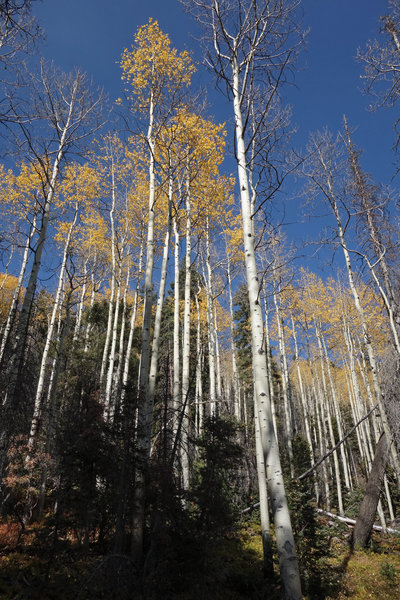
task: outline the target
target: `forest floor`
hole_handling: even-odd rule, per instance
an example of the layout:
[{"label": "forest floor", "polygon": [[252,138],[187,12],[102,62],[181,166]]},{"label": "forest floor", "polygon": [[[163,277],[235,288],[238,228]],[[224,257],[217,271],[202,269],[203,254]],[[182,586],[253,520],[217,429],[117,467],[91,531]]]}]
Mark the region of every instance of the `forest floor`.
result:
[{"label": "forest floor", "polygon": [[[54,542],[54,533],[42,525],[33,525],[22,535],[18,524],[12,522],[0,524],[0,599],[5,600],[121,600],[218,600],[260,600],[264,598],[275,600],[280,598],[279,583],[264,580],[262,573],[262,549],[259,528],[255,522],[243,523],[238,530],[213,539],[203,539],[197,544],[185,547],[184,553],[177,554],[158,568],[157,582],[152,571],[146,578],[135,576],[133,566],[128,558],[101,555],[95,544],[84,550],[72,533]],[[323,586],[305,596],[316,600],[368,600],[394,600],[400,597],[400,537],[385,537],[375,533],[368,550],[353,552],[349,547],[349,532],[332,524],[322,524],[331,528],[329,554],[315,570],[323,569]]]}]

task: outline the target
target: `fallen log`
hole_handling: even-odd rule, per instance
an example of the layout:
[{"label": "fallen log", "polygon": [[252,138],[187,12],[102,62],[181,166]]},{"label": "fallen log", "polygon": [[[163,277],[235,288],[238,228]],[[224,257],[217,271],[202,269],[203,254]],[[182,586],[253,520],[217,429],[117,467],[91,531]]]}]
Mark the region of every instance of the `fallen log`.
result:
[{"label": "fallen log", "polygon": [[[322,510],[324,509],[315,508],[315,511],[345,523],[351,526],[354,526],[356,521],[348,517],[342,517],[333,513]],[[259,506],[259,502],[253,505],[242,510],[242,514],[245,514],[253,510]],[[400,535],[400,530],[390,528],[386,528],[387,533]],[[382,532],[383,530],[382,526],[373,525],[373,530]]]},{"label": "fallen log", "polygon": [[[349,525],[354,526],[357,521],[348,517],[342,517],[333,513],[326,511],[322,509],[316,508],[316,512],[330,517],[345,523]],[[400,534],[400,530],[390,528],[386,528],[386,532],[392,534]],[[382,526],[373,525],[373,530],[382,532],[383,530]]]}]

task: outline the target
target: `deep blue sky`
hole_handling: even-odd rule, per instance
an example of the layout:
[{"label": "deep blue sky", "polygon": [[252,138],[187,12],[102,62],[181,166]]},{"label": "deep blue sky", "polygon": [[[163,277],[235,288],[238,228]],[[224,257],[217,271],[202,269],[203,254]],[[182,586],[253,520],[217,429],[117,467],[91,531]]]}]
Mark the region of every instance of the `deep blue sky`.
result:
[{"label": "deep blue sky", "polygon": [[[340,127],[343,114],[347,115],[352,126],[357,127],[357,142],[365,148],[365,160],[378,179],[392,175],[390,165],[393,159],[389,151],[393,140],[392,125],[396,117],[394,111],[382,110],[377,114],[370,114],[366,109],[370,101],[360,93],[362,68],[354,59],[358,47],[364,47],[368,39],[377,36],[379,27],[378,17],[387,11],[387,2],[383,0],[303,0],[304,25],[311,28],[307,48],[300,61],[301,69],[296,76],[296,86],[287,93],[293,106],[294,120],[299,129],[300,141],[308,136],[309,131],[321,128],[325,125],[335,131]],[[177,49],[187,48],[201,61],[201,52],[191,34],[198,32],[195,24],[184,12],[178,0],[78,0],[43,0],[35,4],[35,11],[45,31],[47,39],[42,51],[66,71],[79,64],[113,99],[121,95],[119,60],[122,50],[131,44],[137,27],[152,17],[158,20],[162,30],[168,33]],[[218,120],[227,120],[232,116],[221,95],[213,93],[213,83],[208,74],[202,72],[201,81],[209,88],[210,110]]]},{"label": "deep blue sky", "polygon": [[[367,40],[379,36],[379,16],[388,12],[387,2],[383,0],[303,0],[304,28],[310,28],[307,47],[302,55],[294,85],[286,91],[288,100],[293,106],[293,121],[299,129],[295,141],[298,148],[305,145],[310,131],[321,129],[326,125],[335,133],[340,127],[345,113],[352,128],[356,128],[355,143],[364,149],[363,165],[379,182],[388,183],[394,172],[394,156],[391,150],[394,137],[393,124],[396,118],[396,110],[383,109],[373,113],[366,111],[371,99],[362,95],[361,65],[354,60],[358,47],[364,48]],[[114,99],[121,95],[120,69],[118,63],[123,49],[131,44],[137,27],[147,22],[150,17],[157,19],[162,30],[168,33],[178,50],[188,49],[197,60],[201,62],[201,51],[193,35],[200,35],[196,25],[184,11],[178,0],[115,0],[43,0],[35,4],[35,11],[47,37],[42,52],[65,70],[80,66]],[[231,108],[220,93],[215,92],[212,77],[200,67],[199,81],[206,88],[209,101],[209,112],[217,121],[231,121]],[[289,221],[301,220],[298,202],[290,210]],[[292,227],[293,234],[296,238],[299,232]]]}]

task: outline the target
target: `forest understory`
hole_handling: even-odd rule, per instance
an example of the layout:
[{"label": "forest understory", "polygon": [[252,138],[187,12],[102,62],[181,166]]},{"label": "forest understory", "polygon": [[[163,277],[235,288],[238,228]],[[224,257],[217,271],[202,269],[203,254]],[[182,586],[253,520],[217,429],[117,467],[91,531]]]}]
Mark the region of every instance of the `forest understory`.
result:
[{"label": "forest understory", "polygon": [[[204,59],[230,109],[225,123],[215,123],[194,84],[199,66],[186,50],[178,51],[153,17],[138,28],[120,57],[121,97],[111,103],[79,68],[67,73],[35,55],[43,35],[33,15],[34,0],[0,0],[0,134],[5,143],[0,169],[0,597],[6,600],[98,599],[139,600],[275,600],[394,599],[400,596],[400,227],[398,194],[363,170],[363,156],[347,118],[336,136],[325,129],[310,135],[302,150],[293,149],[290,110],[284,95],[307,36],[299,0],[182,0],[204,32]],[[376,39],[358,53],[368,94],[377,86],[382,107],[395,104],[400,93],[400,2],[391,0]],[[312,241],[288,242],[283,215],[293,198],[319,226]],[[325,263],[311,262],[319,252]]]},{"label": "forest understory", "polygon": [[[180,540],[180,546],[174,548],[174,558],[164,560],[153,573],[137,574],[127,556],[106,555],[93,539],[85,549],[74,530],[66,532],[55,541],[56,532],[51,524],[45,520],[23,532],[17,522],[2,523],[0,530],[0,597],[6,600],[117,600],[158,600],[162,598],[166,600],[237,600],[269,598],[279,600],[282,596],[278,577],[270,578],[263,577],[263,553],[258,519],[255,514],[253,519],[240,522],[231,530],[218,537],[206,536],[191,542]],[[310,599],[341,600],[348,598],[355,600],[393,600],[400,596],[400,537],[374,533],[367,550],[351,550],[349,528],[326,518],[318,518],[318,530],[329,540],[328,549],[321,563],[316,562],[308,567],[313,570],[314,586]]]}]

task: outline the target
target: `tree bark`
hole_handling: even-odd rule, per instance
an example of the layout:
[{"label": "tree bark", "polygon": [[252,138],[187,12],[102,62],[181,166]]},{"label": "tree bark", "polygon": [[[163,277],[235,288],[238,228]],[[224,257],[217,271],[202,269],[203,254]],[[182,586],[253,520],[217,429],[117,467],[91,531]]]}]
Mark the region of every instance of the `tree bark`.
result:
[{"label": "tree bark", "polygon": [[352,542],[354,546],[358,546],[365,547],[370,537],[372,530],[380,496],[383,479],[389,451],[386,435],[387,434],[383,433],[377,445],[373,462],[367,484],[366,492],[361,505],[359,514],[353,531]]}]

